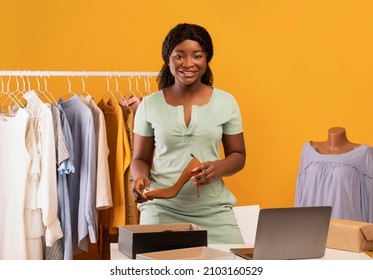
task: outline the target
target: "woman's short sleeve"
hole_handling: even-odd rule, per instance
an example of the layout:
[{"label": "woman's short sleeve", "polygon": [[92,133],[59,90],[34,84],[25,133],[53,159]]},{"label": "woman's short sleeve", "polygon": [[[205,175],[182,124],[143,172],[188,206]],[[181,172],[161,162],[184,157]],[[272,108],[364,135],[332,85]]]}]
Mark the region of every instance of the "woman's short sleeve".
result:
[{"label": "woman's short sleeve", "polygon": [[150,122],[148,122],[146,116],[146,99],[144,98],[142,102],[139,105],[135,115],[134,124],[134,133],[143,136],[147,137],[154,136],[154,132]]},{"label": "woman's short sleeve", "polygon": [[243,132],[242,123],[242,118],[240,110],[238,105],[236,101],[232,95],[231,97],[230,104],[231,104],[230,108],[231,110],[230,115],[231,113],[230,118],[228,122],[224,123],[223,128],[223,134],[230,135],[234,135]]}]

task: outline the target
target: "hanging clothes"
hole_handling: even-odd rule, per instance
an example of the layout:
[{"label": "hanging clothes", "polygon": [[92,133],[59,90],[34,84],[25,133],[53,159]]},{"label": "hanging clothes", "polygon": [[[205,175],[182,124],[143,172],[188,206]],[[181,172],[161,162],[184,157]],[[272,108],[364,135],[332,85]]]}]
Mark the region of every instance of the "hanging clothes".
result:
[{"label": "hanging clothes", "polygon": [[362,145],[351,151],[341,154],[319,154],[308,141],[304,145],[302,150],[300,168],[297,178],[296,187],[295,206],[316,206],[323,205],[332,206],[332,218],[343,219],[367,222],[373,222],[373,148],[367,145]]},{"label": "hanging clothes", "polygon": [[0,115],[0,186],[0,199],[1,203],[0,220],[0,259],[24,260],[28,258],[26,248],[25,227],[24,216],[26,181],[31,161],[30,156],[26,148],[26,132],[29,115],[25,109],[20,108],[14,117],[4,116]]},{"label": "hanging clothes", "polygon": [[25,228],[27,259],[39,260],[43,259],[43,247],[44,249],[42,238],[44,234],[41,209],[37,205],[37,194],[39,187],[39,183],[41,172],[41,160],[39,155],[42,151],[39,148],[37,142],[41,143],[40,137],[36,138],[38,136],[38,122],[37,118],[29,118],[28,131],[26,139],[26,143],[27,149],[31,158],[31,162],[26,183],[26,184],[24,214]]},{"label": "hanging clothes", "polygon": [[[125,191],[126,216],[126,220],[125,224],[128,225],[139,224],[139,211],[137,207],[137,203],[135,202],[131,193],[132,179],[129,168],[128,167],[124,175]],[[134,113],[133,109],[129,105],[129,103],[121,99],[119,102],[119,104],[122,110],[125,127],[131,154],[132,156],[134,136],[133,133],[134,117]]]},{"label": "hanging clothes", "polygon": [[[52,109],[53,122],[54,126],[55,145],[56,155],[56,166],[59,167],[61,163],[68,160],[71,156],[62,125],[61,115],[62,111],[58,106],[53,105],[51,109]],[[52,246],[46,246],[44,254],[44,259],[49,260],[60,260],[64,259],[64,243],[61,239],[55,242],[54,242]],[[62,200],[68,199],[68,196],[61,196],[61,188],[60,183],[59,174],[57,174],[57,185],[58,207],[58,217],[61,223],[61,226],[64,236],[70,235],[66,232],[66,220],[65,216],[60,215],[63,210],[64,212]]]},{"label": "hanging clothes", "polygon": [[65,138],[66,143],[69,155],[70,156],[61,162],[59,162],[62,158],[58,161],[57,176],[58,207],[58,216],[60,220],[63,233],[62,247],[64,260],[72,260],[73,258],[72,226],[71,221],[70,200],[69,196],[68,189],[67,175],[75,172],[75,169],[73,163],[74,158],[73,141],[70,127],[65,114],[60,104],[56,104],[54,107],[59,110],[60,114],[60,118],[62,131]]},{"label": "hanging clothes", "polygon": [[107,142],[107,138],[106,125],[104,115],[101,110],[94,101],[91,95],[84,96],[79,94],[79,97],[83,102],[91,111],[93,115],[96,141],[97,166],[96,177],[96,209],[101,210],[107,209],[113,206],[111,190],[110,181],[110,177],[108,161],[109,150]]},{"label": "hanging clothes", "polygon": [[[0,258],[23,259],[72,260],[76,254],[88,250],[88,241],[96,244],[98,235],[98,211],[105,226],[100,222],[100,235],[104,230],[110,234],[117,235],[119,226],[127,224],[139,224],[139,212],[131,194],[132,182],[129,167],[131,160],[133,144],[133,127],[134,115],[141,100],[133,94],[128,100],[127,109],[122,111],[117,101],[111,100],[100,106],[106,110],[106,115],[84,89],[85,96],[79,96],[72,92],[69,78],[69,93],[74,96],[65,102],[61,98],[57,103],[47,88],[47,83],[44,77],[44,90],[40,90],[39,83],[37,92],[31,90],[27,92],[18,90],[10,96],[10,100],[0,105],[0,111],[6,105],[5,111],[15,116],[0,115],[0,124],[9,123],[0,127],[0,194],[0,204],[5,196],[7,202],[2,204],[0,212],[0,226],[11,220],[10,232],[0,231]],[[2,166],[17,167],[17,176],[10,178],[12,172]],[[26,127],[22,133],[21,125],[17,122],[27,117]],[[34,73],[27,71],[28,76],[40,76],[40,72]],[[53,101],[56,105],[45,103],[41,99],[43,95],[49,103]],[[122,72],[123,76],[133,75],[133,72]],[[7,71],[6,75],[20,74]],[[79,73],[65,72],[67,76]],[[146,72],[146,76],[158,74]],[[8,209],[17,209],[10,214]],[[59,76],[61,71],[51,74]],[[25,100],[19,99],[22,93]],[[103,74],[94,72],[93,76]],[[116,93],[120,93],[117,84]],[[25,107],[19,108],[26,101]],[[85,75],[90,72],[80,72]],[[12,154],[18,154],[15,159]],[[17,187],[8,187],[15,184]]]},{"label": "hanging clothes", "polygon": [[52,111],[53,122],[54,128],[55,143],[56,157],[56,166],[60,166],[60,164],[71,157],[71,156],[66,140],[66,138],[63,131],[61,117],[61,112],[59,108],[57,106],[53,105],[51,109]]},{"label": "hanging clothes", "polygon": [[1,117],[1,135],[7,135],[0,138],[1,153],[0,168],[1,188],[2,210],[0,220],[2,227],[0,252],[2,259],[43,259],[43,250],[45,246],[51,246],[63,236],[57,212],[56,162],[54,144],[53,120],[50,107],[39,99],[34,91],[30,91],[22,95],[27,101],[25,109],[19,108],[14,118],[7,118]]},{"label": "hanging clothes", "polygon": [[113,201],[113,207],[107,210],[100,211],[99,223],[109,230],[109,234],[117,234],[119,226],[125,225],[126,216],[125,189],[124,175],[131,161],[131,155],[129,143],[125,127],[122,113],[120,105],[115,101],[109,99],[108,103],[101,99],[98,103],[98,106],[102,111],[104,115],[106,124],[108,145],[110,152],[108,157]]},{"label": "hanging clothes", "polygon": [[[34,91],[29,91],[23,95],[27,102],[26,109],[33,114],[28,127],[35,128],[34,136],[36,140],[38,152],[40,159],[40,166],[39,181],[36,188],[31,191],[35,193],[30,196],[35,200],[30,202],[33,212],[32,214],[34,221],[30,226],[35,228],[31,231],[35,232],[36,223],[35,221],[41,213],[42,226],[46,227],[44,235],[46,246],[52,246],[52,244],[63,236],[59,219],[57,215],[58,209],[57,190],[56,167],[56,159],[53,118],[50,105],[43,103]],[[32,238],[36,238],[34,235]]]},{"label": "hanging clothes", "polygon": [[64,111],[71,130],[74,150],[74,159],[73,161],[75,172],[67,175],[68,190],[70,202],[71,225],[72,231],[73,255],[77,254],[83,251],[88,251],[88,236],[91,243],[97,243],[97,223],[96,198],[96,151],[94,122],[91,110],[83,103],[77,95],[73,95],[69,100],[65,101],[60,98],[58,103]]}]

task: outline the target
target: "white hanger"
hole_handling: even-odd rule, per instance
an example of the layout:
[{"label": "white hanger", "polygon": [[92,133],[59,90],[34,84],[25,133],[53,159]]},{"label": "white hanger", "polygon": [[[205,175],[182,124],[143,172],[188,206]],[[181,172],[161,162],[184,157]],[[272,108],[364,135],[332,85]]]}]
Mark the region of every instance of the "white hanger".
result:
[{"label": "white hanger", "polygon": [[13,93],[15,99],[16,98],[22,102],[21,99],[23,94],[21,90],[20,89],[20,85],[18,80],[18,76],[15,76],[16,82],[16,89]]},{"label": "white hanger", "polygon": [[57,102],[52,93],[50,92],[49,92],[46,79],[46,78],[45,74],[43,77],[44,81],[44,92],[50,96],[54,103],[55,104],[57,104]]},{"label": "white hanger", "polygon": [[[2,97],[3,96],[5,96],[4,85],[3,77],[1,76],[0,75],[1,82],[1,86],[0,97],[0,101]],[[0,113],[4,112],[3,111],[2,103],[0,102]]]},{"label": "white hanger", "polygon": [[72,96],[76,95],[76,93],[72,91],[71,87],[71,83],[70,78],[71,77],[67,76],[68,86],[68,91],[63,94],[64,95],[60,98],[64,99],[64,97],[66,97],[68,95],[72,95]]},{"label": "white hanger", "polygon": [[87,76],[83,76],[81,77],[82,85],[82,90],[81,94],[87,96],[91,94],[87,91],[86,90],[86,85],[84,79],[85,78],[87,78]]},{"label": "white hanger", "polygon": [[144,84],[144,94],[147,95],[145,94],[150,94],[150,82],[149,75],[147,75],[147,76],[143,78]]},{"label": "white hanger", "polygon": [[1,89],[0,96],[4,93],[5,93],[4,89],[4,85],[3,78],[4,77],[0,76],[1,82]]},{"label": "white hanger", "polygon": [[113,92],[111,91],[110,86],[110,82],[109,78],[111,79],[111,73],[110,76],[107,76],[106,79],[107,84],[107,88],[106,92],[105,92],[103,97],[104,97],[108,94],[110,94],[110,95],[115,102],[118,103],[118,101],[115,96]]},{"label": "white hanger", "polygon": [[141,97],[143,98],[144,97],[143,94],[139,89],[138,84],[138,79],[141,77],[138,76],[135,78],[136,92],[140,93]]},{"label": "white hanger", "polygon": [[131,75],[132,76],[128,76],[128,80],[129,88],[128,88],[131,95],[135,97],[137,97],[135,93],[132,89],[132,80],[133,76]]},{"label": "white hanger", "polygon": [[25,94],[27,92],[26,89],[26,84],[24,76],[21,76],[22,84],[23,84],[23,88],[21,92],[23,94]]},{"label": "white hanger", "polygon": [[52,104],[52,102],[44,91],[42,91],[40,87],[40,83],[38,78],[36,75],[37,85],[37,89],[36,93],[40,96],[41,95],[45,97],[50,104]]},{"label": "white hanger", "polygon": [[125,104],[128,108],[128,105],[126,97],[121,93],[119,89],[118,76],[115,76],[115,85],[116,83],[115,93],[119,94],[120,96],[119,104],[120,103],[122,102],[120,101],[124,101]]},{"label": "white hanger", "polygon": [[2,92],[3,94],[1,95],[5,96],[5,98],[2,102],[2,104],[5,104],[7,100],[8,101],[10,99],[12,99],[10,89],[9,91],[10,85],[11,76],[9,76],[7,84],[7,88],[4,92],[4,89]]},{"label": "white hanger", "polygon": [[[10,104],[7,105],[11,105],[14,104],[19,108],[21,108],[23,106],[22,102],[16,95],[17,92],[19,92],[19,84],[17,79],[16,78],[17,83],[17,87],[15,92],[11,92],[10,89],[10,85],[11,77],[10,75],[7,84],[7,88],[5,92],[3,86],[3,81],[1,78],[2,82],[2,94],[0,94],[5,96],[5,99],[0,103],[2,104],[6,104],[6,103],[10,98]],[[9,107],[7,112],[9,115],[13,115],[12,110],[9,109],[11,107]]]},{"label": "white hanger", "polygon": [[30,91],[31,90],[31,86],[28,74],[26,77],[27,77],[28,88],[27,91]]}]

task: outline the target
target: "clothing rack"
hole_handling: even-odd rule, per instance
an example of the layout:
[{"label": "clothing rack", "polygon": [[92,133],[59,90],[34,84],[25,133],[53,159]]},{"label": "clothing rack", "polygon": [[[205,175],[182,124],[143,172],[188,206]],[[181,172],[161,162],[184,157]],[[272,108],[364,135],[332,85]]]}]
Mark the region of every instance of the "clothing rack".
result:
[{"label": "clothing rack", "polygon": [[58,77],[72,77],[76,76],[81,77],[131,77],[147,76],[148,77],[153,76],[157,76],[159,72],[137,71],[125,71],[127,72],[119,71],[49,71],[45,70],[41,71],[37,70],[37,71],[31,70],[33,71],[27,70],[0,70],[0,76],[7,76],[30,77],[37,77],[37,76],[41,77],[45,76],[49,77],[53,76]]}]

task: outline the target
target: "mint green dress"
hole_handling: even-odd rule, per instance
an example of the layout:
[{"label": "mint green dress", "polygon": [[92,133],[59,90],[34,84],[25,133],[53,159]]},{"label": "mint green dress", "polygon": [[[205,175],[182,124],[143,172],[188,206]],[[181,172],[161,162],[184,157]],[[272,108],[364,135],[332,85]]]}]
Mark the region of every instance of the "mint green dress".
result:
[{"label": "mint green dress", "polygon": [[[164,98],[163,91],[156,92],[143,98],[136,112],[134,126],[134,133],[145,137],[154,136],[155,142],[155,150],[154,165],[151,171],[151,189],[158,188],[166,188],[172,186],[178,179],[185,168],[192,158],[189,154],[193,154],[202,162],[220,160],[220,147],[222,134],[232,135],[242,133],[242,121],[238,104],[232,95],[224,91],[214,88],[209,103],[202,106],[192,105],[191,120],[189,126],[185,125],[183,106],[173,106],[168,104]],[[237,202],[236,198],[227,188],[222,178],[218,178],[208,185],[201,186],[200,197],[197,197],[197,188],[189,182],[185,184],[176,197],[169,199],[156,199],[138,205],[140,212],[140,224],[177,223],[192,223],[206,229],[208,233],[208,243],[213,244],[224,243],[241,244],[243,240],[232,209]]]}]

